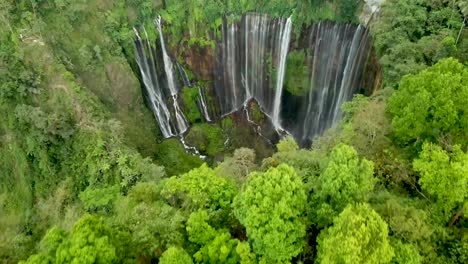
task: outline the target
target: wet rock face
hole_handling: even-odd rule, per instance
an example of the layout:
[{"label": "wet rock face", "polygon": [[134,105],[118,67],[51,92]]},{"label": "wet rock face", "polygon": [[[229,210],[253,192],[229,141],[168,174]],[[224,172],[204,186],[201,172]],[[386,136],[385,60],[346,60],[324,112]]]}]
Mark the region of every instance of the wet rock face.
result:
[{"label": "wet rock face", "polygon": [[214,64],[213,49],[209,46],[200,47],[197,43],[190,47],[184,43],[184,47],[180,48],[177,52],[182,53],[177,57],[182,57],[184,62],[188,65],[189,69],[193,72],[197,80],[208,81],[213,80]]},{"label": "wet rock face", "polygon": [[[381,82],[381,71],[376,58],[372,54],[372,49],[370,33],[365,26],[324,21],[314,24],[303,30],[301,35],[293,38],[291,19],[285,18],[273,18],[264,14],[252,13],[233,23],[224,20],[219,38],[202,46],[198,43],[192,44],[185,42],[171,48],[162,41],[153,45],[138,35],[147,32],[143,29],[136,33],[139,39],[136,43],[137,59],[145,85],[150,104],[165,137],[183,134],[187,129],[178,129],[179,133],[173,133],[174,124],[179,124],[179,118],[191,111],[185,101],[178,103],[179,93],[185,89],[197,89],[201,84],[205,89],[194,90],[191,94],[199,94],[200,100],[189,107],[201,109],[206,121],[215,122],[239,111],[249,109],[249,101],[254,100],[258,108],[274,126],[260,129],[264,135],[286,132],[294,136],[301,145],[308,145],[314,138],[339,122],[341,118],[341,104],[352,99],[355,93],[371,94]],[[247,126],[260,127],[255,121],[246,115]],[[194,121],[187,124],[189,126],[198,122]],[[168,46],[167,53],[164,46]]]},{"label": "wet rock face", "polygon": [[[271,119],[276,131],[285,130],[292,134],[301,145],[307,145],[312,139],[339,122],[341,118],[341,104],[352,99],[353,95],[359,92],[369,93],[373,90],[375,70],[371,66],[367,69],[371,47],[369,31],[362,25],[341,24],[327,21],[314,24],[304,32],[297,45],[305,48],[287,49],[282,41],[287,23],[286,19],[275,19],[259,14],[249,14],[236,24],[223,24],[223,39],[218,42],[216,49],[215,84],[215,93],[223,116],[238,110],[250,99],[256,100],[261,110]],[[288,81],[284,83],[284,68],[290,71]],[[283,91],[284,85],[288,88]],[[365,77],[367,71],[370,75]]]}]

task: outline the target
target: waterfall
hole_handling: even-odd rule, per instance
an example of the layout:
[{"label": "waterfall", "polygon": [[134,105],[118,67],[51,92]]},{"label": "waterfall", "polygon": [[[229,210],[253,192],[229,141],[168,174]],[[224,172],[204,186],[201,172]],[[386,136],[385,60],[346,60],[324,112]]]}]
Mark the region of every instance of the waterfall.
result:
[{"label": "waterfall", "polygon": [[353,95],[359,91],[370,48],[369,34],[367,30],[361,26],[357,26],[341,24],[337,24],[330,22],[322,22],[312,26],[309,38],[309,60],[308,65],[311,70],[310,77],[310,86],[307,95],[302,98],[302,109],[296,122],[302,125],[299,127],[292,128],[296,137],[300,140],[305,141],[310,141],[316,136],[321,134],[327,129],[338,123],[341,118],[341,105],[345,102],[351,100]]},{"label": "waterfall", "polygon": [[138,40],[135,41],[135,51],[137,63],[139,67],[146,93],[148,102],[163,135],[166,138],[174,136],[171,126],[171,115],[166,103],[163,91],[161,88],[156,69],[154,51],[150,44],[146,30],[144,30],[146,41],[142,39],[137,29],[133,28]]},{"label": "waterfall", "polygon": [[188,145],[183,135],[182,134],[179,138],[179,140],[186,151],[188,153],[194,156],[198,156],[200,159],[204,160],[208,157],[204,155],[201,155],[200,151],[195,147]]},{"label": "waterfall", "polygon": [[[155,24],[158,29],[161,49],[161,53],[156,52],[155,45],[151,45],[147,31],[143,26],[141,30],[144,34],[144,40],[141,36],[141,32],[135,28],[134,29],[136,40],[134,44],[135,48],[135,55],[145,90],[146,99],[154,115],[164,138],[167,138],[183,134],[188,128],[187,122],[178,100],[178,92],[176,80],[176,76],[174,72],[174,65],[166,50],[161,27],[161,23],[160,18],[156,20]],[[171,108],[168,107],[168,101],[172,101]],[[164,73],[161,73],[161,68]]]},{"label": "waterfall", "polygon": [[206,96],[202,87],[198,85],[198,89],[199,95],[197,99],[197,104],[204,118],[207,122],[212,122],[212,120],[210,117],[208,109],[206,100]]},{"label": "waterfall", "polygon": [[[289,48],[290,42],[290,38],[292,26],[291,18],[288,18],[284,28],[280,28],[280,32],[278,40],[279,40],[280,44],[278,64],[278,69],[276,85],[272,118],[272,123],[276,130],[282,129],[281,126],[280,114],[281,100],[283,90],[287,56]],[[283,27],[283,24],[280,25]]]},{"label": "waterfall", "polygon": [[[144,28],[145,40],[140,36],[141,32],[135,29],[137,38],[135,42],[136,58],[145,88],[146,98],[165,138],[183,134],[188,128],[188,124],[178,100],[178,92],[182,85],[198,90],[196,101],[198,109],[205,121],[210,122],[216,119],[240,111],[245,111],[247,120],[262,137],[260,129],[264,124],[255,124],[249,118],[248,107],[251,100],[255,100],[261,110],[269,119],[273,128],[281,135],[285,133],[293,135],[300,144],[307,145],[313,138],[339,122],[342,115],[340,107],[363,87],[365,70],[370,51],[370,39],[368,30],[362,26],[325,22],[314,24],[291,42],[292,26],[291,18],[272,18],[267,15],[252,13],[243,16],[239,22],[228,23],[227,17],[222,21],[221,38],[217,40],[214,58],[213,90],[209,93],[215,95],[215,109],[208,108],[206,91],[196,84],[191,82],[182,66],[174,63],[167,52],[160,17],[154,22],[159,34],[159,46],[152,47]],[[293,57],[289,57],[292,52],[296,52]],[[290,59],[294,64],[288,65]],[[297,69],[289,67],[301,67]]]},{"label": "waterfall", "polygon": [[188,76],[188,75],[183,67],[177,62],[176,64],[178,68],[180,74],[182,78],[184,85],[184,86],[191,87],[192,87],[192,85]]},{"label": "waterfall", "polygon": [[188,129],[188,125],[185,117],[181,109],[177,99],[178,95],[178,91],[176,87],[175,76],[173,71],[174,67],[171,59],[168,54],[166,50],[161,24],[161,17],[159,16],[155,23],[157,27],[159,34],[159,38],[161,43],[162,55],[163,53],[164,69],[166,74],[168,86],[171,94],[176,118],[176,122],[178,130],[178,134],[182,134]]},{"label": "waterfall", "polygon": [[228,34],[226,37],[226,47],[227,45],[226,54],[226,58],[228,69],[228,78],[225,79],[226,83],[224,84],[229,87],[232,98],[228,107],[229,111],[239,108],[243,103],[243,99],[239,99],[240,97],[242,98],[242,94],[238,94],[238,86],[239,84],[238,79],[239,77],[237,69],[238,69],[238,65],[237,56],[238,56],[236,40],[237,26],[233,23],[228,29]]},{"label": "waterfall", "polygon": [[[225,19],[222,29],[222,39],[217,43],[215,63],[215,91],[222,116],[228,115],[241,109],[250,100],[256,100],[261,110],[270,120],[276,131],[289,133],[302,143],[310,142],[313,138],[339,122],[341,118],[341,105],[359,91],[370,49],[369,31],[361,26],[324,22],[312,25],[309,32],[300,37],[295,44],[295,50],[303,50],[306,57],[304,63],[309,72],[308,79],[309,86],[304,88],[304,95],[292,95],[289,91],[285,93],[285,76],[290,51],[292,23],[291,18],[285,19],[281,18],[275,19],[263,14],[246,14],[240,22],[229,24]],[[286,111],[288,116],[283,120]]]},{"label": "waterfall", "polygon": [[[224,20],[222,31],[223,39],[218,43],[217,56],[215,63],[216,72],[215,87],[222,115],[227,115],[240,109],[251,99],[255,99],[264,113],[273,120],[275,128],[280,129],[280,115],[281,101],[286,64],[292,26],[291,18],[285,19],[271,19],[268,15],[256,14],[245,15],[239,24],[234,23],[230,25]],[[276,76],[272,71],[273,66],[278,69]],[[272,82],[276,79],[275,85]]]}]

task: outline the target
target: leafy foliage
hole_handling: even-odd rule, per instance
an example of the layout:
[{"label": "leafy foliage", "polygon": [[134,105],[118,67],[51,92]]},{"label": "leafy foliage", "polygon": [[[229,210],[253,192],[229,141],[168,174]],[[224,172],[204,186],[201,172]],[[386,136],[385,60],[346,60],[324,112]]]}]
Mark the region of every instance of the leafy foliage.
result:
[{"label": "leafy foliage", "polygon": [[[245,126],[235,115],[222,119],[222,125],[204,124],[196,106],[197,89],[183,89],[181,96],[189,120],[195,123],[186,137],[187,142],[213,158],[205,165],[200,158],[188,154],[176,138],[161,141],[150,112],[145,108],[136,76],[133,49],[134,27],[144,24],[149,29],[158,13],[163,16],[169,51],[181,59],[188,54],[182,50],[203,47],[208,57],[212,54],[224,18],[229,24],[248,12],[262,12],[274,17],[292,17],[297,35],[288,56],[285,89],[294,97],[309,89],[303,65],[308,54],[295,51],[306,42],[298,36],[310,23],[322,19],[356,22],[359,2],[347,0],[254,1],[124,0],[107,1],[85,0],[5,0],[0,3],[0,189],[0,258],[2,263],[96,263],[364,263],[466,263],[468,258],[467,181],[467,79],[468,37],[462,23],[466,13],[466,1],[386,0],[376,21],[369,24],[374,35],[376,52],[383,67],[385,85],[399,90],[384,89],[371,97],[358,96],[343,107],[345,117],[342,122],[314,141],[312,149],[300,149],[291,136],[281,140],[276,147],[261,142],[250,127]],[[258,105],[250,106],[250,116],[260,124],[266,120]],[[275,72],[271,57],[267,71]],[[215,107],[215,102],[208,96],[209,105]]]},{"label": "leafy foliage", "polygon": [[136,257],[142,256],[151,259],[151,258],[160,257],[163,252],[170,246],[182,246],[184,242],[184,227],[183,223],[186,219],[180,212],[166,204],[158,200],[159,196],[159,187],[153,183],[140,183],[129,192],[127,196],[118,200],[115,205],[116,217],[114,225],[124,232],[128,232],[129,245],[126,247],[133,249],[132,255]]},{"label": "leafy foliage", "polygon": [[395,92],[389,100],[388,105],[389,112],[393,115],[392,124],[395,135],[401,144],[415,144],[420,146],[425,139],[433,142],[442,141],[449,145],[457,143],[466,144],[466,139],[468,135],[468,117],[465,108],[468,102],[468,70],[464,66],[454,59],[446,59],[416,75],[407,76],[402,79],[399,90]]},{"label": "leafy foliage", "polygon": [[226,157],[223,163],[220,164],[216,169],[217,174],[221,176],[228,177],[234,179],[239,185],[243,184],[246,180],[249,174],[256,169],[256,157],[255,153],[252,149],[244,148],[240,148],[235,150],[232,157]]},{"label": "leafy foliage", "polygon": [[328,163],[324,171],[318,178],[312,196],[312,211],[311,215],[312,221],[321,227],[329,225],[332,221],[333,217],[337,216],[348,204],[355,202],[366,202],[374,188],[376,180],[373,176],[373,163],[365,159],[360,160],[357,153],[352,147],[342,144],[340,144],[333,149],[330,155]]},{"label": "leafy foliage", "polygon": [[198,91],[199,90],[194,87],[184,87],[182,91],[181,96],[183,100],[186,111],[184,111],[186,117],[190,124],[200,123],[203,120],[201,114],[198,109],[197,103],[197,99],[199,95]]},{"label": "leafy foliage", "polygon": [[440,147],[429,143],[424,144],[419,157],[413,163],[415,170],[421,173],[421,177],[419,183],[425,191],[432,195],[437,197],[438,202],[441,207],[447,210],[453,209],[454,206],[463,202],[468,198],[468,154],[463,152],[459,146],[455,145],[450,155]]},{"label": "leafy foliage", "polygon": [[209,209],[214,210],[225,209],[229,209],[231,203],[237,192],[237,188],[232,180],[216,175],[215,171],[207,166],[205,163],[201,167],[194,169],[179,177],[170,177],[165,183],[161,193],[166,199],[175,200],[181,199],[184,207],[192,211],[199,209]]},{"label": "leafy foliage", "polygon": [[210,156],[214,156],[224,150],[224,142],[222,134],[221,128],[217,126],[204,123],[206,124],[198,124],[193,126],[190,130],[187,136],[187,142],[191,145],[196,147],[200,151]]},{"label": "leafy foliage", "polygon": [[269,169],[266,173],[253,172],[250,176],[243,190],[236,198],[234,202],[234,213],[241,223],[246,227],[247,235],[252,244],[255,253],[263,257],[267,262],[278,261],[289,261],[293,257],[299,254],[304,244],[305,226],[303,218],[306,202],[306,197],[304,187],[300,179],[297,175],[293,168],[283,164],[275,168]]},{"label": "leafy foliage", "polygon": [[170,247],[164,252],[159,260],[159,263],[164,264],[192,264],[193,262],[191,258],[184,249],[176,247]]},{"label": "leafy foliage", "polygon": [[385,81],[388,86],[396,87],[401,78],[407,74],[414,74],[427,67],[446,57],[455,55],[446,49],[447,41],[450,38],[455,39],[463,21],[459,12],[449,1],[436,1],[390,0],[384,2],[382,6],[380,18],[372,29],[375,36],[375,46],[385,73]]},{"label": "leafy foliage", "polygon": [[100,210],[109,211],[111,208],[113,202],[118,198],[120,190],[119,191],[119,186],[112,186],[107,188],[97,189],[90,189],[88,188],[84,191],[80,193],[80,199],[83,203],[86,210],[91,211],[95,211]]},{"label": "leafy foliage", "polygon": [[195,253],[194,258],[197,263],[238,263],[238,256],[236,252],[236,248],[238,241],[231,238],[231,235],[225,230],[217,230],[210,226],[207,222],[209,219],[209,214],[205,211],[198,211],[191,214],[187,222],[187,228],[188,236],[190,241],[197,244],[202,247]]},{"label": "leafy foliage", "polygon": [[422,263],[422,261],[421,257],[413,245],[409,244],[405,244],[400,241],[397,240],[392,246],[394,248],[395,256],[393,260],[394,263],[400,263],[417,264]]},{"label": "leafy foliage", "polygon": [[179,175],[188,171],[192,169],[200,166],[203,162],[200,158],[187,154],[181,143],[174,139],[168,139],[158,145],[158,152],[156,153],[155,158],[160,165],[164,166],[169,176]]},{"label": "leafy foliage", "polygon": [[68,237],[64,232],[57,229],[51,229],[44,238],[43,245],[41,253],[30,257],[26,263],[42,263],[47,262],[68,263],[115,263],[124,256],[117,256],[117,250],[112,231],[104,222],[103,220],[97,217],[89,215],[85,215],[76,223],[71,234]]},{"label": "leafy foliage", "polygon": [[376,212],[371,209],[367,204],[348,205],[339,216],[334,219],[333,226],[325,230],[320,234],[318,244],[318,259],[319,263],[389,263],[394,255],[394,249],[389,245],[388,234],[388,229],[387,225]]}]

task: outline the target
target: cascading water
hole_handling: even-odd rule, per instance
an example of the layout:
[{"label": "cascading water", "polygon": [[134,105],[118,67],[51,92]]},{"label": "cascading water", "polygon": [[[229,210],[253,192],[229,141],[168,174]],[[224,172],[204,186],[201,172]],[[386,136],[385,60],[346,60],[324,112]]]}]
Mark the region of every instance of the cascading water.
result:
[{"label": "cascading water", "polygon": [[[291,19],[270,19],[267,15],[252,14],[244,16],[240,24],[229,24],[225,21],[223,28],[223,38],[218,47],[218,55],[216,61],[215,86],[220,104],[222,115],[227,115],[246,106],[251,99],[256,100],[264,113],[271,118],[276,129],[281,129],[280,112],[284,78],[286,66],[286,62],[290,41],[292,25]],[[273,67],[277,68],[277,74],[273,73]]]},{"label": "cascading water", "polygon": [[[240,22],[229,25],[226,21],[223,25],[223,35],[222,40],[218,42],[215,66],[215,89],[222,115],[227,115],[247,106],[249,100],[256,100],[264,114],[269,117],[274,128],[279,132],[284,131],[293,134],[299,142],[309,142],[315,137],[338,122],[341,117],[341,105],[352,98],[359,89],[370,49],[368,31],[361,26],[323,22],[312,26],[308,36],[309,41],[305,45],[304,51],[307,56],[306,65],[309,72],[309,86],[302,96],[289,96],[294,98],[293,103],[284,96],[285,79],[289,50],[292,24],[291,19],[272,19],[265,15],[255,14],[247,14]],[[288,114],[288,120],[282,121],[283,109],[293,107],[287,104],[293,104],[297,111]]]},{"label": "cascading water", "polygon": [[144,28],[143,30],[145,34],[146,40],[142,39],[137,29],[134,29],[137,39],[135,42],[135,51],[137,63],[139,67],[146,93],[147,100],[163,135],[166,138],[174,136],[174,133],[171,126],[171,115],[166,103],[166,99],[157,74],[155,60],[154,51],[150,44],[147,32]]},{"label": "cascading water", "polygon": [[178,91],[176,87],[175,76],[173,70],[173,63],[166,50],[161,24],[161,17],[159,16],[155,23],[158,29],[162,52],[163,53],[164,67],[167,79],[168,86],[173,100],[173,104],[175,112],[177,128],[178,128],[178,134],[182,134],[188,129],[188,125],[185,117],[181,109],[177,100],[178,95]]},{"label": "cascading water", "polygon": [[293,125],[290,126],[296,138],[302,141],[311,141],[313,137],[321,134],[327,129],[331,127],[339,121],[341,117],[341,105],[345,102],[350,100],[354,94],[358,92],[370,49],[369,44],[370,44],[368,31],[361,26],[356,27],[352,25],[338,24],[327,22],[323,22],[312,26],[309,38],[308,65],[311,70],[310,77],[310,86],[306,95],[302,99],[302,106],[296,121],[294,122],[301,126]]},{"label": "cascading water", "polygon": [[207,105],[206,96],[204,91],[201,86],[198,85],[198,92],[199,94],[197,100],[197,104],[200,111],[204,118],[207,122],[212,122],[212,120],[209,113]]},{"label": "cascading water", "polygon": [[[292,18],[273,18],[260,14],[247,14],[238,22],[229,24],[225,18],[222,27],[222,36],[218,41],[214,56],[214,94],[217,100],[217,109],[208,108],[206,91],[196,83],[192,84],[181,64],[174,65],[166,50],[160,17],[155,22],[160,41],[159,53],[151,46],[144,28],[146,40],[142,39],[136,29],[137,38],[135,42],[136,56],[149,103],[165,138],[183,134],[188,128],[187,121],[177,99],[179,89],[183,86],[199,89],[196,104],[205,121],[212,122],[216,117],[209,114],[218,114],[222,117],[238,111],[246,111],[246,117],[257,133],[262,136],[260,125],[252,122],[247,114],[251,99],[255,100],[263,113],[269,118],[274,129],[280,134],[287,133],[291,134],[302,144],[308,144],[315,137],[334,125],[341,119],[341,105],[358,92],[364,82],[364,75],[370,51],[370,40],[368,30],[361,26],[323,22],[311,26],[308,32],[291,42]],[[300,60],[302,74],[300,78],[302,87],[296,90],[296,82],[288,80],[297,72],[288,72],[287,68],[298,66],[289,64],[290,52],[300,52],[304,58]],[[178,80],[176,73],[180,75]]]},{"label": "cascading water", "polygon": [[[160,45],[162,52],[162,61],[165,77],[158,73],[158,64],[161,63],[154,47],[152,46],[146,29],[142,27],[145,38],[143,39],[139,31],[134,27],[134,31],[137,37],[135,44],[135,51],[137,63],[139,67],[145,89],[146,97],[152,110],[164,138],[167,138],[183,134],[188,128],[187,122],[178,101],[178,90],[176,84],[176,79],[174,71],[174,66],[171,59],[167,53],[161,28],[161,23],[160,18],[154,22],[159,32]],[[172,110],[167,106],[168,98],[172,99]],[[166,82],[163,81],[165,78]]]},{"label": "cascading water", "polygon": [[192,87],[192,83],[191,83],[189,78],[188,75],[183,67],[178,63],[176,63],[180,74],[182,77],[182,81],[183,79],[184,86],[191,87]]},{"label": "cascading water", "polygon": [[[286,67],[287,56],[289,48],[290,42],[290,38],[292,26],[291,18],[288,18],[284,26],[285,28],[281,28],[279,36],[280,46],[278,62],[278,69],[275,94],[274,101],[272,117],[272,123],[276,130],[281,128],[280,112],[282,92],[283,92],[284,80],[285,73]],[[280,25],[283,26],[283,24]]]}]

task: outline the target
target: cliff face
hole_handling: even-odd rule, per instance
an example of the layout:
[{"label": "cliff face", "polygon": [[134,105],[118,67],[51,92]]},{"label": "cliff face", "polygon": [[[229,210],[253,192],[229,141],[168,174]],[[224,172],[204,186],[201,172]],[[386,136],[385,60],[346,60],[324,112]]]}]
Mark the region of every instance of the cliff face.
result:
[{"label": "cliff face", "polygon": [[[193,125],[201,120],[191,108],[199,106],[199,116],[205,116],[204,121],[220,120],[235,113],[234,120],[244,117],[250,122],[236,122],[240,125],[262,126],[280,133],[286,132],[295,136],[297,141],[306,145],[315,137],[334,125],[341,119],[341,105],[352,98],[357,93],[372,94],[381,84],[381,71],[372,49],[370,33],[364,26],[329,22],[320,22],[304,28],[301,34],[292,34],[290,18],[272,18],[266,15],[253,13],[244,16],[238,22],[230,23],[225,19],[218,37],[209,45],[201,46],[197,44],[189,45],[185,43],[168,49],[172,61],[166,60],[163,46],[172,46],[156,40],[152,49],[151,44],[145,49],[141,49],[138,57],[140,68],[143,63],[149,71],[143,75],[152,76],[159,84],[146,85],[147,94],[157,90],[154,99],[161,101],[153,106],[156,120],[167,125],[165,130],[170,130],[178,124],[180,117],[189,121],[189,126]],[[253,101],[265,118],[260,119],[261,124],[240,113],[245,111],[249,112]],[[168,89],[173,78],[175,82],[175,89]],[[182,106],[182,113],[175,104],[176,99]],[[174,98],[174,91],[183,95]],[[270,131],[265,130],[263,134],[271,135]],[[193,87],[201,87],[205,88],[197,91]],[[156,65],[156,69],[150,69],[152,65]],[[163,116],[165,121],[160,120]],[[165,114],[161,115],[163,109]]]},{"label": "cliff face", "polygon": [[172,50],[172,54],[186,65],[190,71],[194,73],[194,79],[202,81],[213,81],[214,77],[213,75],[214,71],[214,48],[208,45],[202,47],[197,43],[190,46],[186,43]]}]

